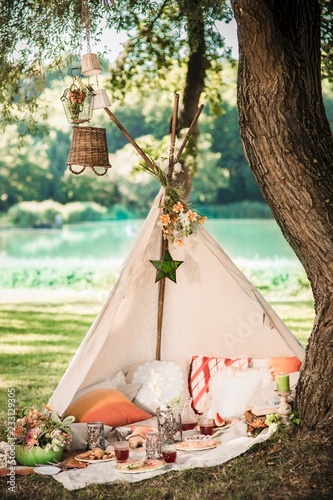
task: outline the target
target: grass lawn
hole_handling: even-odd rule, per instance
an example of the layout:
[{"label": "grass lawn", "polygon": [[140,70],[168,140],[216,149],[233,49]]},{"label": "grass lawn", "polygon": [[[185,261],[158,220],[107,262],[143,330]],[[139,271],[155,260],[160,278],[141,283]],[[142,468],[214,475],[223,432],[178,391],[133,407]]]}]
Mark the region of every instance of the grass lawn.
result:
[{"label": "grass lawn", "polygon": [[[222,465],[205,469],[195,469],[183,472],[172,472],[147,481],[129,484],[123,483],[112,485],[93,485],[75,492],[69,492],[51,478],[34,475],[16,477],[16,489],[14,494],[7,494],[6,478],[0,478],[0,498],[37,499],[99,498],[124,499],[218,499],[222,498],[239,499],[300,499],[333,498],[333,489],[331,443],[327,437],[312,433],[306,433],[293,429],[277,432],[272,439],[254,447],[242,456]],[[59,381],[69,362],[96,315],[102,303],[102,296],[64,296],[60,294],[42,295],[36,298],[31,291],[23,297],[17,292],[12,296],[0,295],[0,347],[1,385],[0,404],[1,414],[0,440],[6,440],[5,427],[8,388],[15,387],[17,404],[21,406],[46,403]],[[310,297],[292,300],[272,298],[271,304],[301,342],[305,346],[313,323],[313,305]]]}]

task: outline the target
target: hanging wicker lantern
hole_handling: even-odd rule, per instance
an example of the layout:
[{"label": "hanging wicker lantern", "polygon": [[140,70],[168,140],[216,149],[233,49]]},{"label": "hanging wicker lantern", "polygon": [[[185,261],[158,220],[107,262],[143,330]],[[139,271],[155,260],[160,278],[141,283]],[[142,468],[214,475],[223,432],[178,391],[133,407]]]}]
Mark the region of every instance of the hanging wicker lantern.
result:
[{"label": "hanging wicker lantern", "polygon": [[[73,133],[71,145],[67,161],[67,163],[71,172],[78,175],[84,171],[86,167],[91,168],[95,174],[100,176],[105,175],[111,166],[109,162],[108,146],[107,144],[106,129],[102,128],[88,127],[73,127]],[[96,168],[102,167],[104,170],[100,173]]]},{"label": "hanging wicker lantern", "polygon": [[67,119],[71,124],[78,125],[90,121],[93,113],[92,105],[93,99],[93,95],[85,85],[81,81],[78,77],[74,77],[72,85],[67,89],[65,90],[61,99]]}]

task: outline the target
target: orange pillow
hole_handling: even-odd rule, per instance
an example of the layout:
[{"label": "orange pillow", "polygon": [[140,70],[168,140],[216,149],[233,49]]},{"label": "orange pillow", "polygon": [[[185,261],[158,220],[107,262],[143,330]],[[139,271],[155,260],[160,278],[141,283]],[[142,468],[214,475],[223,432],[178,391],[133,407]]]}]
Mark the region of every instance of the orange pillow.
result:
[{"label": "orange pillow", "polygon": [[272,370],[273,377],[275,380],[276,375],[281,373],[288,374],[299,371],[301,366],[301,361],[295,356],[290,357],[273,357],[268,359],[267,362],[268,367]]},{"label": "orange pillow", "polygon": [[121,426],[141,421],[150,418],[150,414],[140,409],[133,403],[122,393],[118,389],[111,388],[109,389],[100,389],[91,391],[83,395],[70,404],[65,413],[65,417],[71,415],[75,417],[75,421],[83,423],[98,421],[110,426],[115,427]]}]

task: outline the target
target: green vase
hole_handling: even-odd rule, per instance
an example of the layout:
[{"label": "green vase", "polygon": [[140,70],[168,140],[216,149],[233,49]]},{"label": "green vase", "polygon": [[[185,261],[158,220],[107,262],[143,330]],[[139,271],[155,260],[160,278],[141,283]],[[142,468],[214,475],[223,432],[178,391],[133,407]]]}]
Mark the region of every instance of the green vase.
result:
[{"label": "green vase", "polygon": [[15,445],[15,457],[17,464],[25,466],[34,466],[37,464],[46,464],[54,462],[54,463],[58,462],[62,460],[63,452],[63,448],[61,448],[57,451],[49,450],[51,451],[45,451],[45,449],[41,447],[35,446],[30,449],[22,445]]}]

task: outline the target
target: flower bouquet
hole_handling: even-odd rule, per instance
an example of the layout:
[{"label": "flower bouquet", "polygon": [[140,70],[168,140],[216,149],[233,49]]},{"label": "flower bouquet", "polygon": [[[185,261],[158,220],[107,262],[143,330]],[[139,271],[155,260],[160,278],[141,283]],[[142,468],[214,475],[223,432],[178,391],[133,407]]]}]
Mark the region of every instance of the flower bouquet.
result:
[{"label": "flower bouquet", "polygon": [[62,458],[63,450],[69,447],[72,433],[69,425],[75,420],[71,415],[65,418],[60,417],[57,412],[48,406],[45,406],[41,411],[34,407],[30,408],[26,408],[21,411],[18,408],[16,424],[13,431],[13,437],[16,438],[16,446],[15,453],[17,462],[23,465],[34,465],[37,463],[46,463],[53,460],[59,461]]},{"label": "flower bouquet", "polygon": [[[184,245],[184,239],[193,233],[198,231],[199,227],[205,223],[207,217],[203,216],[192,210],[190,205],[185,200],[184,192],[182,187],[173,185],[165,172],[156,163],[153,169],[144,164],[140,164],[141,169],[145,171],[157,179],[164,188],[165,191],[164,202],[161,208],[161,215],[158,223],[161,227],[163,238],[168,241],[172,248],[177,248]],[[175,167],[181,164],[176,163]]]}]

